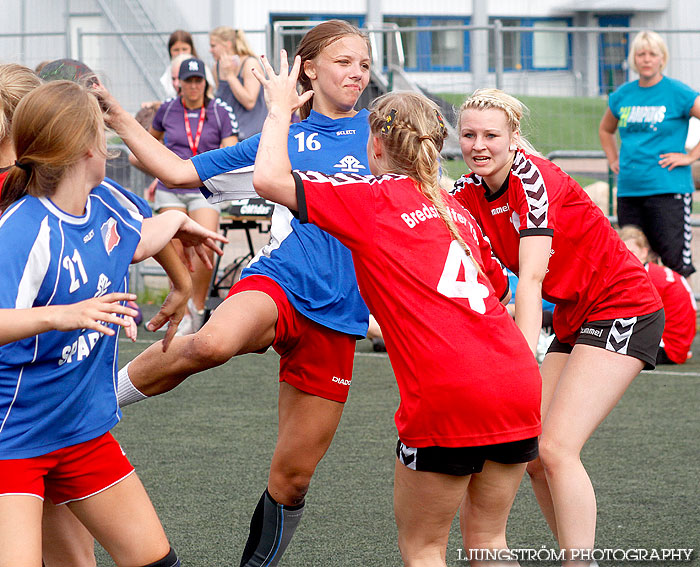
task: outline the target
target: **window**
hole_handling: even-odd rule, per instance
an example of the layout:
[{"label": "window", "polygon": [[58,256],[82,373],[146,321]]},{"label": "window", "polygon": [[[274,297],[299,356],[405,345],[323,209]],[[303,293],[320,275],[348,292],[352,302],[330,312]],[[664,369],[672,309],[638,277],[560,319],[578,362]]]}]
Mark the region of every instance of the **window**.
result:
[{"label": "window", "polygon": [[[569,65],[569,34],[558,32],[534,31],[533,36],[532,69],[555,68],[567,68]],[[566,21],[560,20],[535,21],[533,26],[535,29],[560,28],[564,28],[568,27]]]},{"label": "window", "polygon": [[[273,27],[276,22],[319,22],[331,19],[342,19],[360,28],[364,25],[364,18],[360,16],[329,14],[270,14],[270,22]],[[291,62],[301,40],[309,28],[299,27],[291,27],[285,29],[281,35],[281,48],[284,48],[287,52]]]},{"label": "window", "polygon": [[[502,29],[501,38],[503,49],[503,70],[521,70],[523,66],[522,61],[521,32],[510,30],[507,28],[521,27],[521,20],[501,20]],[[496,44],[496,33],[490,29],[489,34],[489,67],[491,71],[496,68],[496,52],[495,48]],[[488,23],[493,24],[493,19]]]},{"label": "window", "polygon": [[[430,63],[432,67],[446,67],[460,69],[464,68],[465,48],[464,41],[465,31],[457,29],[452,29],[443,31],[431,31],[431,52]],[[435,26],[464,26],[463,20],[440,20],[432,23]]]},{"label": "window", "polygon": [[[569,27],[571,23],[568,19],[529,19],[501,19],[501,36],[503,52],[503,69],[507,71],[532,70],[567,69],[571,68],[571,34],[558,31],[546,31]],[[495,31],[489,31],[489,67],[492,72],[496,66],[495,48],[497,39]],[[533,31],[517,31],[512,28],[529,28]],[[492,18],[491,23],[500,18]]]},{"label": "window", "polygon": [[[416,31],[408,31],[406,32],[400,32],[400,35],[404,53],[406,69],[416,69],[418,66],[418,43]],[[388,24],[395,24],[402,28],[415,28],[418,24],[416,18],[404,17],[385,17],[384,22]],[[391,41],[393,46],[393,39],[389,35],[385,35],[385,42],[389,43]],[[389,49],[387,44],[385,52]],[[386,65],[386,59],[384,63]]]}]

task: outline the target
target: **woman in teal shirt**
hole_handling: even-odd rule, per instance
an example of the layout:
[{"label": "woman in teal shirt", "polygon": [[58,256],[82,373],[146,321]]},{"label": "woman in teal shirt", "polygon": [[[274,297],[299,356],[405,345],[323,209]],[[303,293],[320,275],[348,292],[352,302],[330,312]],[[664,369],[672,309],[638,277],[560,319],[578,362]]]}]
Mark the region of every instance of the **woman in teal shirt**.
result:
[{"label": "woman in teal shirt", "polygon": [[[618,175],[617,212],[620,225],[632,224],[640,227],[647,236],[652,247],[666,266],[686,277],[696,271],[692,263],[690,246],[691,230],[689,222],[694,188],[691,175],[690,164],[700,157],[700,143],[686,154],[685,147],[690,116],[700,118],[700,98],[696,91],[679,81],[666,77],[662,73],[668,59],[668,50],[662,38],[654,31],[642,31],[637,34],[631,45],[628,59],[631,69],[639,74],[639,79],[623,85],[609,96],[609,106],[600,122],[599,133],[601,144],[611,168]],[[619,129],[621,145],[619,156],[614,132]]]}]

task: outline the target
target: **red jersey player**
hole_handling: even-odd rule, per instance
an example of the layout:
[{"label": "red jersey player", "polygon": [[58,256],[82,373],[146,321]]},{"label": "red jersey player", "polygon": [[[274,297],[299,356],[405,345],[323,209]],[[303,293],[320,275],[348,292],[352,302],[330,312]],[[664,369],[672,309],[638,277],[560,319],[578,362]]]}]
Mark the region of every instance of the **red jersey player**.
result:
[{"label": "red jersey player", "polygon": [[312,222],[332,234],[351,250],[361,293],[380,324],[402,397],[395,419],[399,434],[395,475],[395,509],[401,553],[406,564],[445,565],[445,550],[452,518],[466,494],[475,507],[465,522],[465,548],[506,548],[505,522],[526,463],[536,457],[539,426],[540,376],[524,339],[498,298],[508,296],[507,279],[472,217],[438,185],[439,153],[447,132],[435,106],[422,95],[390,93],[375,100],[370,111],[369,165],[376,177],[347,174],[330,176],[314,172],[292,172],[287,153],[287,134],[291,113],[309,94],[297,95],[295,85],[300,63],[297,57],[291,74],[287,74],[286,53],[282,52],[280,76],[264,61],[269,80],[255,73],[265,88],[269,111],[259,147],[254,179],[255,189],[263,196],[297,211],[301,222]]},{"label": "red jersey player", "polygon": [[697,318],[697,307],[694,295],[685,278],[667,267],[649,261],[649,256],[651,249],[644,233],[637,227],[629,225],[621,228],[619,233],[621,239],[632,253],[643,263],[652,281],[663,301],[665,314],[665,323],[656,363],[661,364],[684,364],[691,356],[690,348],[696,334]]},{"label": "red jersey player", "polygon": [[519,133],[523,107],[518,100],[496,89],[483,89],[475,92],[460,108],[460,141],[463,157],[473,173],[458,180],[453,195],[473,214],[500,260],[520,278],[515,309],[516,322],[534,352],[540,328],[542,297],[556,304],[553,324],[556,337],[541,366],[543,385],[542,415],[543,421],[539,458],[528,466],[537,500],[562,549],[594,549],[596,505],[592,484],[580,460],[580,451],[588,438],[616,404],[632,380],[644,367],[653,368],[664,320],[661,300],[640,263],[629,253],[600,210],[573,179],[537,153]]}]

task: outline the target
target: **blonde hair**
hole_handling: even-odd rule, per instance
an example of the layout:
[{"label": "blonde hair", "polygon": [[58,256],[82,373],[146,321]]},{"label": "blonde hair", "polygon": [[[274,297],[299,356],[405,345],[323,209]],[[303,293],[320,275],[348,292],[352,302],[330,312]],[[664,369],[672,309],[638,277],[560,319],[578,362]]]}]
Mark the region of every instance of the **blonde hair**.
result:
[{"label": "blonde hair", "polygon": [[638,227],[634,225],[625,225],[618,230],[619,237],[623,242],[632,241],[640,247],[643,248],[650,249],[649,243],[643,231]]},{"label": "blonde hair", "polygon": [[61,80],[49,82],[38,87],[24,97],[17,107],[14,117],[12,136],[18,163],[10,171],[4,185],[0,202],[0,210],[4,210],[11,204],[27,194],[39,197],[52,195],[70,167],[76,164],[88,151],[97,147],[106,154],[106,147],[99,145],[104,131],[103,117],[96,97],[84,87],[72,81]]},{"label": "blonde hair", "polygon": [[214,39],[221,42],[230,42],[233,53],[242,56],[252,56],[257,57],[248,42],[243,30],[239,30],[226,26],[219,26],[210,31],[210,38]]},{"label": "blonde hair", "polygon": [[628,62],[629,66],[635,73],[639,73],[635,60],[636,53],[642,49],[646,48],[655,53],[662,55],[663,59],[661,70],[665,68],[668,61],[669,53],[665,42],[659,34],[650,30],[643,30],[636,34],[630,45],[628,56]]},{"label": "blonde hair", "polygon": [[473,258],[469,249],[448,209],[440,183],[440,155],[447,133],[442,116],[434,103],[421,94],[410,92],[392,92],[381,96],[374,100],[370,107],[369,123],[373,136],[381,139],[388,170],[392,173],[408,176],[417,182],[422,193],[431,201],[448,230],[453,240],[457,241],[473,262],[478,271],[482,272],[480,266]]},{"label": "blonde hair", "polygon": [[4,140],[10,136],[12,121],[17,106],[23,97],[37,87],[42,83],[41,79],[30,69],[21,65],[12,63],[0,65],[0,141]]},{"label": "blonde hair", "polygon": [[483,88],[475,91],[461,106],[459,110],[459,121],[461,122],[463,113],[467,110],[476,110],[497,109],[503,111],[506,117],[507,124],[510,129],[513,136],[516,147],[530,154],[542,156],[521,133],[521,123],[528,110],[518,99],[498,89],[492,88]]}]

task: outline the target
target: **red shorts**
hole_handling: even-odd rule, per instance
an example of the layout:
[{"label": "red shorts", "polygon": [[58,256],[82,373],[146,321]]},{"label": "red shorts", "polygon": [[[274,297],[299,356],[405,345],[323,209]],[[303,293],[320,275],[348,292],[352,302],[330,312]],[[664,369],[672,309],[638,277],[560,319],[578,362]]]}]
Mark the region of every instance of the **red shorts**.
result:
[{"label": "red shorts", "polygon": [[20,459],[0,460],[0,495],[33,495],[43,500],[45,494],[56,505],[87,498],[107,489],[131,474],[134,470],[117,441],[108,432],[95,439],[61,449],[34,458]]},{"label": "red shorts", "polygon": [[279,379],[303,391],[322,398],[343,403],[347,400],[349,388],[351,382],[356,340],[353,336],[327,328],[300,314],[289,301],[282,287],[269,277],[258,275],[252,275],[239,280],[231,289],[228,296],[247,291],[257,291],[265,293],[275,302],[278,312],[273,348],[281,356]]}]

